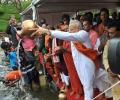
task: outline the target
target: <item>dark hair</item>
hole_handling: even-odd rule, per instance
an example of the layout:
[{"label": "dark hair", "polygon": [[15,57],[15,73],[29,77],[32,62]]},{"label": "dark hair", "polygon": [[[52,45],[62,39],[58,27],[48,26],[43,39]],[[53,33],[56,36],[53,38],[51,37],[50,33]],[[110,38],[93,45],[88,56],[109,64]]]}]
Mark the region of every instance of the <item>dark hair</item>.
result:
[{"label": "dark hair", "polygon": [[11,46],[12,46],[12,44],[4,41],[1,43],[1,48],[7,51],[9,51]]},{"label": "dark hair", "polygon": [[95,23],[96,21],[97,25],[101,23],[102,21],[100,19],[100,13],[96,13],[94,16],[94,19],[93,19]]},{"label": "dark hair", "polygon": [[115,27],[117,31],[120,31],[120,21],[114,20],[110,20],[107,26],[109,27],[107,28],[110,28]]},{"label": "dark hair", "polygon": [[75,19],[79,21],[81,16],[82,15],[76,15]]},{"label": "dark hair", "polygon": [[95,15],[94,13],[94,18],[98,17],[99,15],[100,17],[100,13],[96,13]]},{"label": "dark hair", "polygon": [[91,25],[93,25],[92,20],[88,18],[85,18],[84,21],[86,21]]},{"label": "dark hair", "polygon": [[92,12],[88,12],[84,14],[84,18],[86,19],[90,19],[88,20],[93,21],[93,13]]},{"label": "dark hair", "polygon": [[41,19],[38,23],[38,25],[43,26],[41,25],[46,24],[46,19],[42,18],[44,19]]},{"label": "dark hair", "polygon": [[70,16],[67,14],[63,14],[62,17],[62,21],[64,21],[64,20],[68,22],[68,24],[70,20]]},{"label": "dark hair", "polygon": [[106,8],[101,8],[100,11],[100,15],[101,13],[101,12],[105,12],[108,16],[109,18],[109,10]]},{"label": "dark hair", "polygon": [[112,18],[115,19],[117,18],[117,12],[113,12],[112,14]]},{"label": "dark hair", "polygon": [[114,20],[112,19],[105,19],[104,26],[109,26],[109,24]]},{"label": "dark hair", "polygon": [[63,23],[65,22],[61,21],[58,23],[65,24]]}]

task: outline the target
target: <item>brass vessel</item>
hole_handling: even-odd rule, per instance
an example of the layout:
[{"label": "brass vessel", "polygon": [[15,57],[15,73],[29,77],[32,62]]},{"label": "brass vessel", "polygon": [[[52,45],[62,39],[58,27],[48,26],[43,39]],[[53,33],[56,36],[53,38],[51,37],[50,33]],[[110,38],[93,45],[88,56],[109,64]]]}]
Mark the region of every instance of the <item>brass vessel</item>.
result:
[{"label": "brass vessel", "polygon": [[34,32],[37,31],[33,29],[39,28],[38,27],[36,23],[35,25],[35,22],[31,20],[26,20],[22,22],[22,26],[21,35],[30,35]]},{"label": "brass vessel", "polygon": [[59,99],[60,100],[66,100],[67,98],[65,91],[66,90],[61,90],[58,97]]}]

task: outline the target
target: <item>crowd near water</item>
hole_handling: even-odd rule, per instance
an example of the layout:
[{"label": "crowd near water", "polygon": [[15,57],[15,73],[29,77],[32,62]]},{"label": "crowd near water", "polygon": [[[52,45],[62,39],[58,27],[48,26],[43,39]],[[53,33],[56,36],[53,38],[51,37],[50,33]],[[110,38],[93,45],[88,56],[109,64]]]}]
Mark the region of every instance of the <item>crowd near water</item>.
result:
[{"label": "crowd near water", "polygon": [[[115,69],[119,68],[116,65],[113,69],[114,63],[111,57],[114,53],[111,45],[112,40],[120,37],[120,13],[116,12],[109,12],[109,9],[105,8],[101,8],[98,13],[86,12],[80,15],[78,14],[74,17],[67,14],[63,14],[61,19],[58,19],[58,25],[48,25],[46,19],[41,19],[37,22],[29,19],[25,19],[21,24],[17,24],[15,16],[12,16],[9,21],[6,31],[6,33],[9,36],[3,38],[0,43],[1,48],[0,51],[0,94],[0,100],[57,100],[59,97],[59,100],[120,100],[120,84],[118,84],[107,91],[105,90],[112,86],[120,80],[118,75],[120,71]],[[117,59],[116,64],[120,58],[116,56],[113,56]],[[117,52],[119,48],[115,47],[116,49],[115,54],[119,53]],[[96,96],[101,93],[102,95]],[[40,85],[44,83],[44,86]]]}]

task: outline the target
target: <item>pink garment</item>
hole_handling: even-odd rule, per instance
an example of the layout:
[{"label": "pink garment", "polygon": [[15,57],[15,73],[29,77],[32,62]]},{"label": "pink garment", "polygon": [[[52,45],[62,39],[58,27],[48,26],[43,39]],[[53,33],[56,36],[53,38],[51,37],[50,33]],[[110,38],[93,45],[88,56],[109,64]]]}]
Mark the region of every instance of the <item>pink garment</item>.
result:
[{"label": "pink garment", "polygon": [[97,32],[93,30],[90,30],[89,33],[90,42],[93,49],[95,45],[97,40],[98,36]]},{"label": "pink garment", "polygon": [[22,44],[23,48],[27,51],[32,51],[35,46],[35,43],[33,39],[29,37],[23,37],[22,42],[23,40]]},{"label": "pink garment", "polygon": [[43,55],[41,51],[39,54],[39,60],[42,65],[43,63]]},{"label": "pink garment", "polygon": [[[32,51],[35,46],[35,44],[34,39],[30,37],[24,36],[22,39],[22,44],[23,48],[27,51]],[[16,33],[16,37],[18,41],[21,39],[19,35],[17,34]]]}]

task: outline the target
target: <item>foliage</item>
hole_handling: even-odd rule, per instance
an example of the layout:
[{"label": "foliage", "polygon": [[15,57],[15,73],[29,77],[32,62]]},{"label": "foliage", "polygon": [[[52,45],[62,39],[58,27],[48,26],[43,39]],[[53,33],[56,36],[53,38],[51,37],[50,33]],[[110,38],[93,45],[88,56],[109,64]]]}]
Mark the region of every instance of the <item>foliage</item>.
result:
[{"label": "foliage", "polygon": [[[18,9],[16,9],[16,7],[12,4],[0,4],[0,33],[2,30],[2,32],[6,30],[6,27],[8,23],[9,19],[12,15],[15,15],[16,18],[19,23],[20,19],[20,13],[19,15],[20,11],[19,13]],[[27,1],[25,2],[26,1],[22,2],[22,9],[23,7],[22,11],[23,10],[31,3]]]}]

